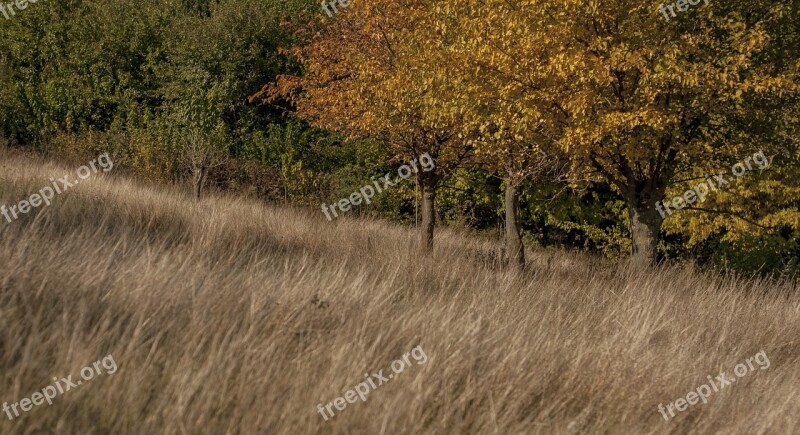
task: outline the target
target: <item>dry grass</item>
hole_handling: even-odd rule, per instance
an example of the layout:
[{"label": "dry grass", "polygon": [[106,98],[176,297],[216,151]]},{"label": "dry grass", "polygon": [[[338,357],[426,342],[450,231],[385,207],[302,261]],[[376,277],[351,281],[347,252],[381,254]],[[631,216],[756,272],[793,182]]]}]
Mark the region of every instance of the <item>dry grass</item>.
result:
[{"label": "dry grass", "polygon": [[[56,199],[54,204],[11,224],[0,221],[0,401],[15,402],[111,353],[120,369],[58,397],[52,406],[38,406],[12,422],[0,414],[0,433],[215,433],[388,433],[797,433],[800,423],[800,295],[787,286],[704,275],[685,268],[667,268],[637,274],[596,259],[565,253],[531,253],[532,272],[521,277],[502,271],[497,262],[499,250],[495,243],[445,231],[438,233],[435,256],[418,256],[410,229],[381,222],[342,219],[329,224],[322,215],[277,208],[233,198],[213,197],[198,203],[170,188],[144,186],[116,176],[94,178]],[[13,204],[68,172],[66,168],[5,153],[0,158],[0,203]],[[657,404],[670,402],[761,350],[767,351],[772,367],[751,374],[666,423],[656,410]],[[382,369],[419,343],[429,358],[325,422],[315,405],[329,402],[364,379],[364,373]]]}]

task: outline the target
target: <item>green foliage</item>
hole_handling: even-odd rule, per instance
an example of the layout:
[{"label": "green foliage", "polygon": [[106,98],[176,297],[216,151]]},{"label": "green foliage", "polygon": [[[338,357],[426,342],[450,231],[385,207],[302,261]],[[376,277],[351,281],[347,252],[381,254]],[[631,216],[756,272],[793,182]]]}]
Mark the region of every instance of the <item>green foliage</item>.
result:
[{"label": "green foliage", "polygon": [[284,200],[288,201],[290,197],[308,193],[308,178],[313,177],[313,171],[304,170],[303,162],[310,154],[310,145],[314,139],[314,132],[297,121],[290,121],[284,125],[274,124],[269,125],[266,131],[256,131],[249,135],[243,143],[240,157],[246,160],[254,161],[276,169],[281,179]]},{"label": "green foliage", "polygon": [[123,126],[142,118],[147,109],[156,106],[157,97],[152,67],[163,60],[159,50],[165,27],[162,4],[152,1],[115,0],[111,2],[94,0],[69,0],[56,2],[39,2],[0,26],[0,53],[11,73],[2,84],[4,94],[0,99],[3,110],[0,127],[6,135],[19,142],[29,142],[56,131],[78,132],[90,129],[105,130],[115,126]]},{"label": "green foliage", "polygon": [[[320,19],[319,3],[306,0],[62,0],[36,3],[0,25],[0,145],[32,145],[80,164],[109,151],[117,167],[149,179],[181,183],[199,168],[210,169],[209,179],[216,187],[254,194],[265,199],[313,207],[337,201],[396,168],[417,151],[413,142],[436,131],[465,135],[476,154],[494,162],[466,169],[444,163],[461,157],[452,150],[441,154],[437,167],[449,167],[437,193],[438,221],[454,226],[495,232],[503,227],[502,179],[510,173],[522,179],[533,169],[529,160],[508,160],[514,153],[530,155],[541,133],[558,135],[558,129],[532,127],[548,117],[552,100],[534,92],[521,99],[520,80],[537,78],[546,93],[553,71],[581,92],[558,91],[549,95],[584,120],[571,128],[573,150],[588,156],[572,169],[587,169],[592,156],[611,169],[621,154],[633,162],[647,162],[654,143],[648,135],[676,130],[682,116],[665,123],[648,110],[664,87],[695,90],[700,97],[668,100],[693,114],[703,140],[681,145],[675,157],[675,179],[687,179],[730,166],[762,144],[776,161],[768,173],[749,174],[703,204],[722,212],[715,215],[686,210],[666,219],[660,245],[662,257],[785,277],[800,269],[800,217],[798,101],[754,91],[778,85],[751,79],[749,92],[729,92],[730,101],[714,103],[705,97],[709,79],[742,81],[726,74],[710,75],[701,66],[728,71],[726,60],[744,62],[737,70],[765,76],[798,71],[798,9],[773,1],[715,3],[707,9],[715,14],[665,23],[635,2],[601,2],[593,13],[585,0],[571,0],[555,15],[572,13],[574,26],[586,25],[589,15],[614,37],[592,35],[590,48],[555,34],[535,36],[532,18],[552,19],[545,11],[516,8],[496,0],[476,8],[454,1],[443,2],[438,14],[426,14],[424,2],[411,9],[395,3],[391,8],[419,22],[415,35],[406,22],[364,3],[379,24],[397,34],[383,35],[373,26],[374,40],[347,40],[350,55],[367,60],[360,77],[349,77],[349,94],[342,94],[341,83],[335,83],[309,119],[329,118],[325,128],[337,129],[344,120],[359,133],[378,128],[379,134],[353,134],[374,140],[351,140],[302,122],[278,108],[249,99],[281,75],[304,70],[290,53],[319,30],[346,30],[355,36],[361,31],[343,15],[334,20]],[[623,196],[603,181],[584,188],[547,181],[523,184],[519,214],[526,237],[542,246],[559,245],[619,258],[631,249],[629,217]],[[375,196],[371,204],[354,207],[350,215],[380,216],[413,224],[420,196],[413,178]],[[348,70],[332,70],[330,65],[346,65],[340,34],[334,31],[313,69],[323,79],[347,77]],[[642,85],[648,91],[623,100],[647,116],[630,118],[630,106],[605,107],[615,82],[606,76],[614,71],[626,72],[628,93]],[[388,63],[391,50],[384,50],[382,37],[415,49]],[[641,34],[634,14],[617,15],[620,4],[641,15],[657,33]],[[691,186],[692,181],[665,184],[668,196],[678,195]],[[354,97],[370,97],[370,110],[353,111]],[[551,55],[564,44],[577,44],[557,63]],[[434,30],[448,34],[446,40],[416,40]],[[381,110],[402,115],[374,124]],[[486,105],[495,97],[515,102],[507,107]],[[477,80],[468,80],[475,65],[486,68]],[[469,17],[469,34],[458,34],[463,17]],[[696,33],[697,22],[718,33]],[[364,94],[365,83],[384,93]],[[736,41],[712,47],[702,41]],[[419,70],[433,70],[430,77],[414,75]],[[467,41],[462,53],[454,41]],[[625,26],[606,26],[620,18]],[[660,34],[673,38],[661,45]],[[641,68],[649,79],[638,79]],[[482,97],[483,105],[469,106]]]},{"label": "green foliage", "polygon": [[454,172],[438,190],[437,195],[439,214],[444,222],[451,226],[484,230],[501,228],[502,192],[500,188],[501,179],[493,174],[484,170],[459,169]]},{"label": "green foliage", "polygon": [[700,258],[703,263],[727,269],[732,269],[750,275],[759,274],[770,275],[777,278],[791,278],[798,279],[800,275],[800,233],[796,230],[792,231],[788,228],[784,228],[783,234],[771,234],[767,236],[751,235],[728,241],[721,237],[711,237],[703,245]]}]

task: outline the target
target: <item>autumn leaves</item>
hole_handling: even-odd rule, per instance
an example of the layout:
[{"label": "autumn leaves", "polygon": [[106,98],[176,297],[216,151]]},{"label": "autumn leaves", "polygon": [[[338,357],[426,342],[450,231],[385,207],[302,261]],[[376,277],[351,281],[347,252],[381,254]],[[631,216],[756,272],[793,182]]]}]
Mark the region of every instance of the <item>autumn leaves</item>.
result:
[{"label": "autumn leaves", "polygon": [[[597,182],[611,186],[628,206],[633,252],[642,263],[653,261],[663,220],[655,208],[684,172],[699,171],[710,162],[735,160],[744,151],[739,143],[759,143],[768,155],[785,145],[776,133],[796,118],[770,116],[774,107],[796,107],[797,74],[791,61],[773,61],[782,53],[794,53],[788,40],[779,38],[780,28],[789,28],[793,20],[780,13],[779,0],[762,0],[757,6],[764,14],[744,14],[753,7],[749,1],[731,0],[713,14],[698,16],[690,38],[677,26],[662,26],[662,17],[635,0],[596,3],[592,0],[565,0],[555,9],[530,0],[488,0],[469,4],[460,0],[375,1],[350,3],[346,19],[329,20],[308,32],[308,41],[291,52],[303,66],[303,74],[279,77],[263,94],[293,101],[297,115],[318,127],[340,132],[348,138],[367,138],[388,145],[397,160],[407,160],[426,152],[437,162],[435,171],[417,173],[422,205],[422,240],[425,250],[432,250],[436,193],[442,180],[460,169],[480,169],[503,178],[506,189],[506,225],[509,257],[515,265],[525,264],[516,202],[521,192],[537,178],[550,177],[552,168],[565,168],[561,177],[574,189]],[[770,27],[743,16],[769,20]],[[770,120],[785,125],[779,129],[768,126]],[[742,120],[759,120],[757,129]],[[677,2],[678,12],[687,3]],[[771,210],[779,220],[780,210]]]},{"label": "autumn leaves", "polygon": [[[656,202],[655,206],[661,217],[665,219],[668,215],[672,215],[673,209],[678,210],[685,208],[689,208],[696,202],[703,203],[709,193],[729,185],[729,179],[726,179],[724,174],[720,173],[713,175],[713,181],[711,176],[706,176],[705,182],[697,184],[691,189],[685,191],[683,195],[674,197],[672,200],[664,200],[662,205],[661,201]],[[752,156],[746,157],[743,162],[737,163],[730,169],[734,176],[738,178],[745,174],[749,170],[754,170],[753,166],[751,162],[756,164],[759,170],[764,170],[770,166],[770,160],[762,150]]]},{"label": "autumn leaves", "polygon": [[684,12],[688,10],[688,5],[694,6],[698,5],[701,1],[705,1],[706,4],[708,4],[710,0],[677,0],[677,1],[667,5],[666,8],[663,4],[659,6],[659,10],[663,15],[665,20],[670,22],[670,16],[667,12],[668,9],[671,17],[676,18],[675,8],[680,12]]}]

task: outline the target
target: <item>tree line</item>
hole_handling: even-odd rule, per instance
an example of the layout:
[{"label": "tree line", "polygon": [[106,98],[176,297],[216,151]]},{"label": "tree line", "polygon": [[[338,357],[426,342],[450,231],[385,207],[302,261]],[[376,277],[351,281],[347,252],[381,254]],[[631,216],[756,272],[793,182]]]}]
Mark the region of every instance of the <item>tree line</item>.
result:
[{"label": "tree line", "polygon": [[[437,159],[437,173],[421,175],[424,245],[431,249],[437,184],[455,169],[478,165],[504,175],[507,249],[515,264],[524,265],[517,209],[521,185],[565,161],[564,181],[571,183],[606,183],[622,197],[627,208],[633,261],[642,264],[656,262],[659,237],[665,220],[655,209],[673,187],[711,173],[760,147],[785,161],[775,174],[760,174],[735,186],[708,209],[689,207],[698,213],[685,215],[696,226],[706,212],[724,216],[704,226],[723,225],[727,231],[797,227],[797,197],[792,173],[797,171],[797,8],[780,1],[735,2],[710,6],[668,23],[660,18],[656,2],[570,0],[544,6],[533,1],[485,1],[475,5],[456,1],[419,1],[403,2],[360,2],[313,32],[307,43],[294,47],[293,54],[305,66],[301,74],[285,75],[260,93],[268,103],[286,98],[302,118],[322,128],[341,131],[352,137],[370,137],[387,142],[398,159],[426,151]],[[764,194],[753,208],[753,195]],[[728,220],[745,222],[745,228]]]},{"label": "tree line", "polygon": [[[0,126],[4,141],[70,157],[112,150],[121,166],[144,176],[188,183],[199,198],[207,185],[251,193],[269,200],[316,206],[395,164],[427,152],[436,160],[436,170],[417,174],[416,185],[397,190],[360,211],[420,224],[422,248],[432,250],[436,222],[482,230],[504,228],[509,264],[524,268],[525,242],[593,250],[647,264],[666,258],[691,258],[748,271],[795,272],[800,258],[800,191],[798,184],[798,12],[795,4],[774,0],[709,2],[666,22],[658,11],[658,1],[566,0],[552,3],[488,0],[475,5],[457,1],[354,1],[329,18],[316,2],[233,0],[104,1],[68,0],[49,3],[0,27]],[[769,169],[742,176],[699,206],[688,207],[664,219],[655,206],[761,149],[774,161]]]}]

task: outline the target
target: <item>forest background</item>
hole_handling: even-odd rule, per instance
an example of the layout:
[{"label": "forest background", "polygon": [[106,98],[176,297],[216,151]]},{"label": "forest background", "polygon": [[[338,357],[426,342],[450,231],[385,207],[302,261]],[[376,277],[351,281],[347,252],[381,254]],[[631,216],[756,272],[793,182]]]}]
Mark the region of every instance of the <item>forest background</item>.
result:
[{"label": "forest background", "polygon": [[[300,0],[65,0],[43,3],[0,23],[0,143],[80,163],[108,151],[117,169],[148,180],[185,184],[200,199],[209,188],[312,209],[339,199],[421,152],[430,152],[441,171],[387,191],[348,214],[376,217],[422,226],[423,238],[433,243],[433,223],[509,240],[509,250],[524,246],[585,250],[613,258],[643,255],[652,260],[690,261],[706,267],[793,278],[800,269],[800,155],[798,144],[798,11],[795,5],[771,0],[711,2],[666,23],[659,14],[657,2],[566,0],[542,9],[525,2],[487,1],[472,7],[455,1],[394,3],[356,0],[331,20],[316,2]],[[653,202],[678,196],[707,175],[722,172],[761,149],[773,162],[768,170],[751,172],[710,196],[702,206],[672,214],[663,222],[652,220]]]}]

